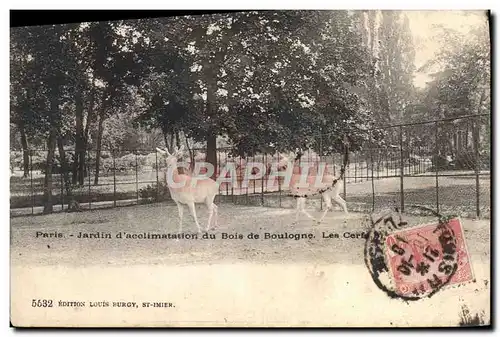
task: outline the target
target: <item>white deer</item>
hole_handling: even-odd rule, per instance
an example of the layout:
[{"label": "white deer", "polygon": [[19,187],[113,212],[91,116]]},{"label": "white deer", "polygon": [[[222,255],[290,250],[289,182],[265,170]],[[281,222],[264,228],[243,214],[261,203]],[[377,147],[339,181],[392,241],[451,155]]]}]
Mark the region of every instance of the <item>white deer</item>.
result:
[{"label": "white deer", "polygon": [[[278,170],[286,170],[289,164],[294,165],[291,178],[289,183],[291,195],[297,199],[296,212],[296,218],[294,223],[298,223],[300,213],[302,213],[319,224],[324,218],[329,210],[333,210],[332,200],[342,207],[345,214],[348,214],[346,201],[340,197],[340,192],[343,186],[343,179],[348,159],[348,150],[346,146],[344,158],[339,177],[336,177],[328,173],[324,173],[322,179],[317,179],[317,175],[319,171],[314,172],[318,167],[314,167],[307,172],[307,176],[304,174],[301,182],[301,167],[296,165],[300,158],[293,153],[288,156],[282,154],[281,159],[278,165]],[[307,196],[321,195],[326,205],[326,207],[320,219],[316,219],[305,210]]]},{"label": "white deer", "polygon": [[[209,213],[208,222],[206,227],[206,231],[210,230],[211,221],[214,220],[214,229],[217,225],[218,208],[214,202],[215,197],[218,193],[218,187],[216,182],[210,178],[204,178],[193,176],[186,174],[179,174],[177,162],[177,157],[182,155],[183,145],[172,154],[169,153],[168,149],[163,150],[159,148],[155,149],[162,155],[166,155],[167,175],[169,170],[172,174],[171,181],[167,180],[167,185],[169,189],[171,197],[178,207],[179,219],[179,233],[182,233],[183,209],[183,205],[187,205],[192,216],[197,226],[199,234],[201,232],[201,228],[197,218],[195,204],[198,203],[204,203],[207,207]],[[170,182],[174,182],[175,186],[171,186]]]}]

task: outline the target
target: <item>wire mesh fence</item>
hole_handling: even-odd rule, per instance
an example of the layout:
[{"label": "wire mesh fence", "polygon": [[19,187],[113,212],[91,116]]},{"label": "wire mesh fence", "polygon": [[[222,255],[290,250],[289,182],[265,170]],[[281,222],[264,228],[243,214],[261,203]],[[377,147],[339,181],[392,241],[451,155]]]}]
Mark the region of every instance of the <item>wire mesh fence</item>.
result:
[{"label": "wire mesh fence", "polygon": [[[351,211],[371,211],[388,206],[397,206],[404,210],[406,205],[423,205],[439,212],[450,212],[469,217],[490,217],[490,115],[472,115],[458,118],[389,126],[384,128],[369,130],[369,136],[361,151],[349,153],[349,162],[344,179],[343,197]],[[100,151],[90,150],[78,153],[70,149],[64,151],[64,161],[57,150],[52,172],[52,180],[50,184],[46,181],[46,150],[32,150],[25,157],[22,151],[11,151],[10,206],[12,216],[21,215],[40,214],[47,210],[47,203],[51,204],[49,212],[65,211],[76,205],[81,209],[93,209],[159,202],[168,202],[170,198],[165,179],[166,162],[155,150],[104,150]],[[224,202],[271,207],[294,207],[294,199],[289,196],[283,177],[272,175],[280,158],[278,153],[253,153],[245,158],[232,156],[230,148],[218,148],[216,177],[220,178],[218,202]],[[342,149],[332,155],[320,150],[306,150],[300,160],[316,165],[320,163],[326,164],[328,172],[335,176],[339,174],[343,158]],[[192,162],[204,161],[205,149],[190,149],[190,155],[181,160]],[[321,197],[313,197],[309,203],[312,207],[323,208]],[[234,168],[236,184],[230,182],[231,174],[225,169],[230,165]],[[376,140],[375,133],[384,132],[383,142]],[[253,177],[246,181],[245,176]]]}]

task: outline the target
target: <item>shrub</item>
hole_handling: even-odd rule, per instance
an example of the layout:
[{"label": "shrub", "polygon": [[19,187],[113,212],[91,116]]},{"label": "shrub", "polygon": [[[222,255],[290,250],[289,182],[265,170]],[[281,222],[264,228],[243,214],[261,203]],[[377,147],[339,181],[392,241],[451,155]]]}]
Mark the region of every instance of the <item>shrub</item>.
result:
[{"label": "shrub", "polygon": [[454,162],[456,170],[474,170],[475,168],[476,155],[475,155],[474,151],[465,151],[467,152],[462,152],[458,154]]},{"label": "shrub", "polygon": [[439,170],[448,170],[453,169],[454,166],[447,156],[441,155],[434,155],[431,160],[433,166],[429,168],[429,171],[436,171],[436,167]]},{"label": "shrub", "polygon": [[109,158],[103,158],[101,162],[101,167],[104,172],[108,173],[113,172],[113,158],[111,157],[107,157]]},{"label": "shrub", "polygon": [[150,203],[155,202],[160,202],[169,199],[170,195],[167,185],[165,183],[159,182],[159,186],[156,183],[152,184],[148,184],[146,187],[139,189],[139,194],[140,198]]},{"label": "shrub", "polygon": [[418,165],[420,162],[419,158],[415,156],[411,155],[413,156],[409,156],[406,160],[406,163],[409,165]]},{"label": "shrub", "polygon": [[[135,171],[136,167],[136,159],[134,154],[128,154],[121,157],[115,159],[115,167],[117,172],[120,172]],[[111,170],[113,169],[112,167],[113,163],[111,158]]]},{"label": "shrub", "polygon": [[[136,159],[135,154],[128,154],[121,157],[115,158],[115,162],[113,163],[113,157],[103,158],[101,164],[102,169],[106,172],[112,173],[115,166],[116,172],[135,172],[136,168]],[[152,168],[148,165],[148,156],[144,155],[137,155],[137,169],[140,171],[145,168],[150,169]]]},{"label": "shrub", "polygon": [[110,151],[102,151],[100,156],[101,158],[101,160],[111,158],[111,154]]},{"label": "shrub", "polygon": [[147,165],[147,156],[145,155],[137,155],[137,159],[138,167],[141,168]]},{"label": "shrub", "polygon": [[10,154],[10,164],[11,170],[15,169],[19,169],[22,170],[23,168],[23,155],[22,151],[11,151]]},{"label": "shrub", "polygon": [[480,169],[483,170],[490,170],[491,155],[490,151],[483,151],[480,156]]},{"label": "shrub", "polygon": [[[145,156],[145,166],[148,166],[154,169],[156,167],[156,163],[157,157],[156,153],[149,153],[149,154]],[[161,161],[161,158],[158,158],[159,161]]]}]

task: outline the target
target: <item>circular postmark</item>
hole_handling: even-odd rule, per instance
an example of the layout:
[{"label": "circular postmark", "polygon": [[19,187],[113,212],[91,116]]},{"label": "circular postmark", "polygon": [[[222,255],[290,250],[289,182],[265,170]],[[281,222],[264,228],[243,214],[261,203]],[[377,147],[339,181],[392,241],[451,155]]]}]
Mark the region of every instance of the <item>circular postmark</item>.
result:
[{"label": "circular postmark", "polygon": [[425,225],[410,226],[404,219],[398,209],[380,214],[375,219],[371,216],[371,227],[366,237],[364,252],[365,264],[375,284],[391,298],[397,298],[407,301],[413,301],[432,296],[449,283],[458,269],[457,239],[453,226],[449,223],[453,216],[445,217],[428,208],[421,206],[408,206],[427,211],[436,217],[436,221]]}]

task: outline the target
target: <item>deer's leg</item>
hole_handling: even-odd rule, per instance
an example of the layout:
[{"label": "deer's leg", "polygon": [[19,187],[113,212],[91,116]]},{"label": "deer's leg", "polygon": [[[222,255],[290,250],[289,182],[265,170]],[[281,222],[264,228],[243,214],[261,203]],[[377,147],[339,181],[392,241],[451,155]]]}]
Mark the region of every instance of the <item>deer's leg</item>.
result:
[{"label": "deer's leg", "polygon": [[182,229],[183,215],[183,205],[179,203],[177,203],[178,210],[179,216],[179,234],[182,233]]},{"label": "deer's leg", "polygon": [[213,228],[216,228],[217,227],[218,213],[218,206],[214,203],[212,203],[212,205],[214,212],[214,223]]},{"label": "deer's leg", "polygon": [[302,200],[300,202],[301,204],[300,211],[306,215],[309,219],[315,220],[315,218],[305,210],[306,202],[306,198],[298,198]]},{"label": "deer's leg", "polygon": [[296,214],[294,223],[298,223],[299,222],[300,208],[301,203],[300,199],[302,198],[296,198]]},{"label": "deer's leg", "polygon": [[319,224],[324,218],[328,212],[328,211],[332,210],[331,196],[327,193],[323,193],[322,197],[325,202],[325,209],[321,217],[318,221]]},{"label": "deer's leg", "polygon": [[336,195],[333,199],[336,203],[342,207],[345,214],[348,214],[348,211],[346,205],[346,201],[339,196],[341,195]]},{"label": "deer's leg", "polygon": [[188,206],[191,214],[195,222],[198,229],[198,233],[201,233],[201,228],[198,221],[196,214],[196,211],[194,202],[190,202],[192,203],[188,203]]},{"label": "deer's leg", "polygon": [[206,229],[206,231],[209,231],[211,222],[213,217],[214,211],[214,206],[213,202],[209,201],[206,204],[209,214]]}]

